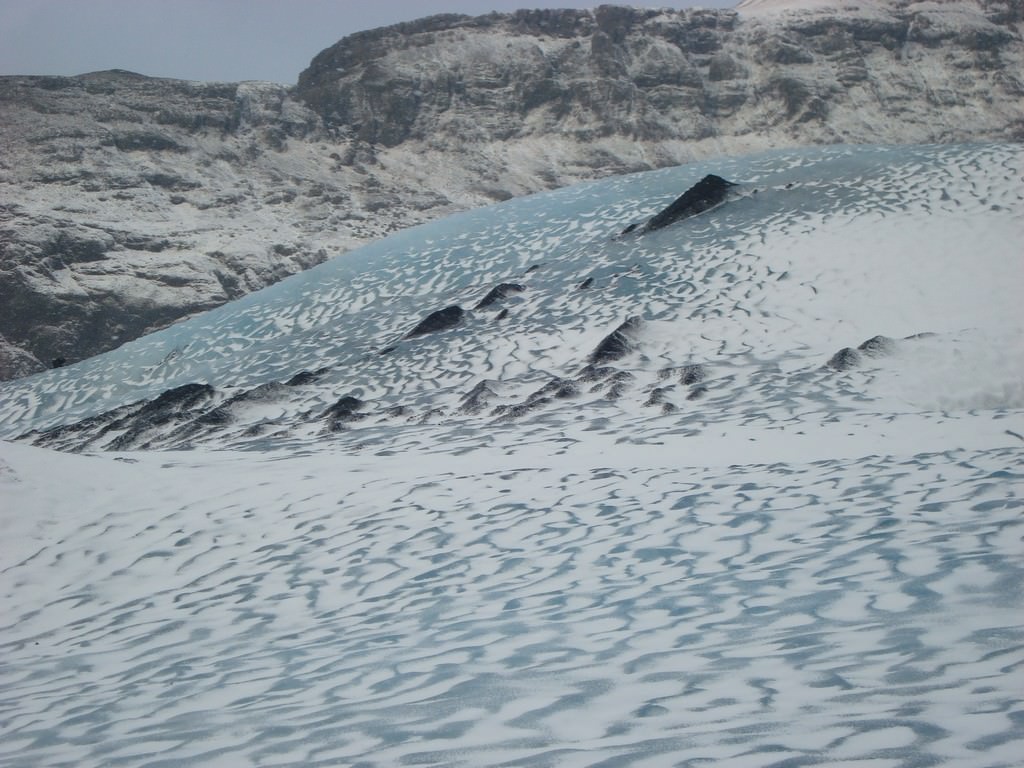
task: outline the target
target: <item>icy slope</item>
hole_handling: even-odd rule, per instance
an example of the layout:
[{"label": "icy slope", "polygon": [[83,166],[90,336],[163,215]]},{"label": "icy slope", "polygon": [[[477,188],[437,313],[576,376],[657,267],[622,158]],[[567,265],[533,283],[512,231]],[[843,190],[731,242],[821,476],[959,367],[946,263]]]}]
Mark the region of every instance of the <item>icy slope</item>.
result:
[{"label": "icy slope", "polygon": [[[190,321],[67,369],[0,386],[0,434],[10,437],[95,416],[101,419],[40,437],[42,444],[86,448],[179,447],[200,443],[266,446],[288,440],[327,439],[341,429],[377,434],[413,422],[488,422],[548,410],[567,418],[643,417],[679,413],[669,424],[750,423],[771,408],[773,428],[795,433],[847,411],[914,416],[919,411],[1018,408],[1024,403],[1024,322],[1020,308],[1021,154],[1017,145],[972,147],[813,149],[635,175],[514,201],[401,233]],[[698,217],[644,235],[618,233],[662,208],[711,169],[737,184],[731,201]],[[407,335],[429,314],[453,306],[463,310],[453,328],[411,338]],[[625,323],[628,338],[619,358],[593,356],[602,340]],[[103,413],[147,400],[153,429],[124,413]],[[830,358],[879,335],[871,349]],[[500,285],[503,297],[479,306]]]},{"label": "icy slope", "polygon": [[[92,361],[3,386],[0,403],[5,438],[44,429],[0,446],[0,766],[693,766],[1014,766],[1024,748],[1024,428],[1020,234],[1024,217],[1024,175],[1018,146],[982,146],[806,150],[654,172],[508,203],[412,230]],[[619,234],[651,217],[709,172],[739,184],[721,205],[653,232]],[[201,449],[65,455],[23,443],[90,449],[197,446]],[[409,337],[429,314],[450,307],[448,328]]]}]

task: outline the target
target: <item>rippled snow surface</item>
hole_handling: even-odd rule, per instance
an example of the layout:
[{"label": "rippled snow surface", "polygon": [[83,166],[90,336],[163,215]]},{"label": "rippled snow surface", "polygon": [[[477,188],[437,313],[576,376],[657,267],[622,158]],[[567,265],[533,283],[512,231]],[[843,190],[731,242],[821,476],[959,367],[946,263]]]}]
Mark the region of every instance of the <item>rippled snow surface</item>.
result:
[{"label": "rippled snow surface", "polygon": [[[1024,749],[1024,324],[1019,298],[1024,279],[1024,170],[1018,145],[815,149],[669,169],[518,200],[406,232],[91,361],[0,387],[0,702],[0,766],[394,766],[1019,766]],[[106,452],[123,433],[101,419],[80,430],[72,424],[191,383],[211,384],[208,412],[151,424],[125,452]],[[644,237],[616,237],[711,171],[741,184],[735,200]],[[599,341],[631,316],[630,349],[596,374],[587,361]],[[402,338],[427,313],[455,303],[468,310],[460,326],[418,338]],[[359,418],[331,428],[323,410],[346,394],[361,400]],[[472,307],[501,281],[524,286],[491,309]],[[302,385],[276,386],[303,371],[321,372]],[[235,397],[263,384],[257,399]]]}]

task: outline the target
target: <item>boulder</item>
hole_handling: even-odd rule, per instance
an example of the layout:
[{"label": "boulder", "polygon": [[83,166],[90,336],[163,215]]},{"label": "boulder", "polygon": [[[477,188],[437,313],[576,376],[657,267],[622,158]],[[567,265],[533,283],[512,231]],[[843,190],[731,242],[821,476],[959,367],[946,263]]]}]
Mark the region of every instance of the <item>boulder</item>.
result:
[{"label": "boulder", "polygon": [[845,347],[833,355],[826,364],[827,367],[837,371],[845,371],[856,367],[861,363],[862,355],[856,350],[849,347]]},{"label": "boulder", "polygon": [[664,228],[678,221],[693,217],[725,202],[731,189],[737,185],[717,175],[709,174],[704,177],[668,206],[644,223],[630,225],[621,234],[636,232],[640,234]]},{"label": "boulder", "polygon": [[589,364],[594,365],[614,361],[623,357],[635,348],[634,336],[642,325],[642,321],[637,315],[627,319],[610,334],[603,339],[589,356]]},{"label": "boulder", "polygon": [[456,304],[431,313],[403,337],[409,339],[450,329],[458,325],[462,320],[465,313],[463,309]]},{"label": "boulder", "polygon": [[487,308],[507,298],[510,294],[521,292],[525,290],[525,286],[515,283],[501,283],[493,288],[475,305],[474,309],[478,310]]}]

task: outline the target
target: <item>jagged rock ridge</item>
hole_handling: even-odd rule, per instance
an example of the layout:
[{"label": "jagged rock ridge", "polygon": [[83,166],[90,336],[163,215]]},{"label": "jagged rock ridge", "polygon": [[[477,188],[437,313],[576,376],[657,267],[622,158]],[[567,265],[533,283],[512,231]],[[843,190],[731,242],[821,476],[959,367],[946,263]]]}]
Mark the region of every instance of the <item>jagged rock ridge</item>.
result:
[{"label": "jagged rock ridge", "polygon": [[786,3],[747,1],[737,11],[655,10],[603,6],[595,10],[531,11],[475,17],[439,16],[350,36],[315,57],[294,88],[262,83],[187,83],[117,71],[70,77],[0,77],[0,132],[5,148],[0,164],[0,378],[38,371],[60,358],[74,362],[184,317],[231,300],[393,230],[483,203],[610,174],[676,164],[704,156],[814,143],[938,142],[1024,138],[1024,49],[1020,3],[990,0],[937,3],[886,2],[813,5],[790,12]]}]

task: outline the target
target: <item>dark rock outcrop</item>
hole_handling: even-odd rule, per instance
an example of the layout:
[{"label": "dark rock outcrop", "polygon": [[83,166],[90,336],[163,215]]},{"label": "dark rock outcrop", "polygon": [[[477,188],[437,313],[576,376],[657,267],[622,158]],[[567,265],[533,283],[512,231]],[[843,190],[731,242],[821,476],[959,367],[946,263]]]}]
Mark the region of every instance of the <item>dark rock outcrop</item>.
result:
[{"label": "dark rock outcrop", "polygon": [[606,382],[605,398],[609,400],[614,401],[621,399],[624,395],[629,387],[633,384],[636,378],[630,371],[618,371],[610,377]]},{"label": "dark rock outcrop", "polygon": [[475,305],[474,309],[478,310],[488,308],[502,301],[507,298],[512,294],[521,292],[525,290],[525,286],[517,283],[501,283],[493,288]]},{"label": "dark rock outcrop", "polygon": [[322,418],[326,419],[328,430],[334,432],[343,430],[345,424],[363,419],[367,415],[360,412],[365,406],[365,401],[351,395],[344,395],[322,413]]},{"label": "dark rock outcrop", "polygon": [[302,386],[314,383],[330,370],[327,366],[313,371],[301,371],[290,378],[285,384],[285,386],[292,387]]},{"label": "dark rock outcrop", "polygon": [[642,326],[642,320],[636,315],[626,320],[600,342],[590,355],[588,359],[590,365],[596,365],[621,359],[635,348],[635,338],[636,334]]},{"label": "dark rock outcrop", "polygon": [[677,377],[678,383],[688,386],[696,384],[706,379],[708,374],[708,370],[704,365],[691,363],[682,366],[666,368],[659,371],[659,377],[663,380]]},{"label": "dark rock outcrop", "polygon": [[708,391],[708,387],[702,384],[697,386],[692,387],[690,392],[687,396],[687,401],[694,401],[700,399],[706,395]]},{"label": "dark rock outcrop", "polygon": [[556,400],[570,399],[579,395],[579,388],[576,382],[569,379],[555,377],[541,387],[528,395],[524,402],[512,405],[501,405],[494,409],[493,414],[501,420],[505,421],[518,418],[551,403]]},{"label": "dark rock outcrop", "polygon": [[826,366],[837,371],[846,371],[861,365],[865,357],[875,358],[886,356],[895,353],[898,344],[893,338],[877,335],[864,341],[855,349],[848,347],[841,349],[827,361]]},{"label": "dark rock outcrop", "polygon": [[24,437],[37,445],[60,449],[81,450],[95,445],[107,450],[124,450],[150,447],[150,441],[162,438],[194,423],[213,425],[226,422],[226,414],[209,410],[209,406],[215,395],[215,389],[207,384],[192,383],[167,390],[152,400],[133,403],[93,417]]},{"label": "dark rock outcrop", "polygon": [[643,404],[646,407],[659,406],[665,404],[667,400],[668,387],[656,387],[651,390],[648,397]]},{"label": "dark rock outcrop", "polygon": [[446,330],[453,328],[461,322],[465,314],[464,310],[456,304],[431,313],[427,316],[403,337],[409,339]]},{"label": "dark rock outcrop", "polygon": [[826,366],[837,371],[846,371],[854,368],[860,365],[863,356],[857,350],[850,347],[845,347],[837,352],[827,361]]},{"label": "dark rock outcrop", "polygon": [[622,234],[636,233],[640,234],[664,228],[678,221],[686,219],[704,212],[725,202],[731,188],[737,185],[718,176],[709,174],[704,177],[668,206],[644,223],[631,225],[624,230]]},{"label": "dark rock outcrop", "polygon": [[536,400],[567,399],[575,397],[579,394],[579,387],[575,382],[569,379],[561,378],[554,378],[529,396],[529,400]]},{"label": "dark rock outcrop", "polygon": [[458,413],[466,415],[475,415],[480,413],[490,407],[491,402],[497,395],[492,386],[493,382],[485,381],[480,382],[474,386],[472,390],[462,397],[459,408],[457,409]]},{"label": "dark rock outcrop", "polygon": [[893,353],[896,348],[896,341],[889,337],[878,335],[865,341],[858,346],[858,350],[870,357],[882,357]]},{"label": "dark rock outcrop", "polygon": [[214,395],[214,388],[207,384],[192,383],[184,385],[165,391],[154,400],[145,404],[134,418],[132,426],[137,429],[144,429],[150,427],[163,425],[195,408],[199,404],[207,401]]},{"label": "dark rock outcrop", "polygon": [[617,369],[611,366],[603,366],[588,364],[581,371],[576,380],[580,383],[586,383],[601,382],[616,373]]},{"label": "dark rock outcrop", "polygon": [[28,351],[8,342],[0,334],[0,381],[22,377],[45,370],[46,366],[38,359]]}]

